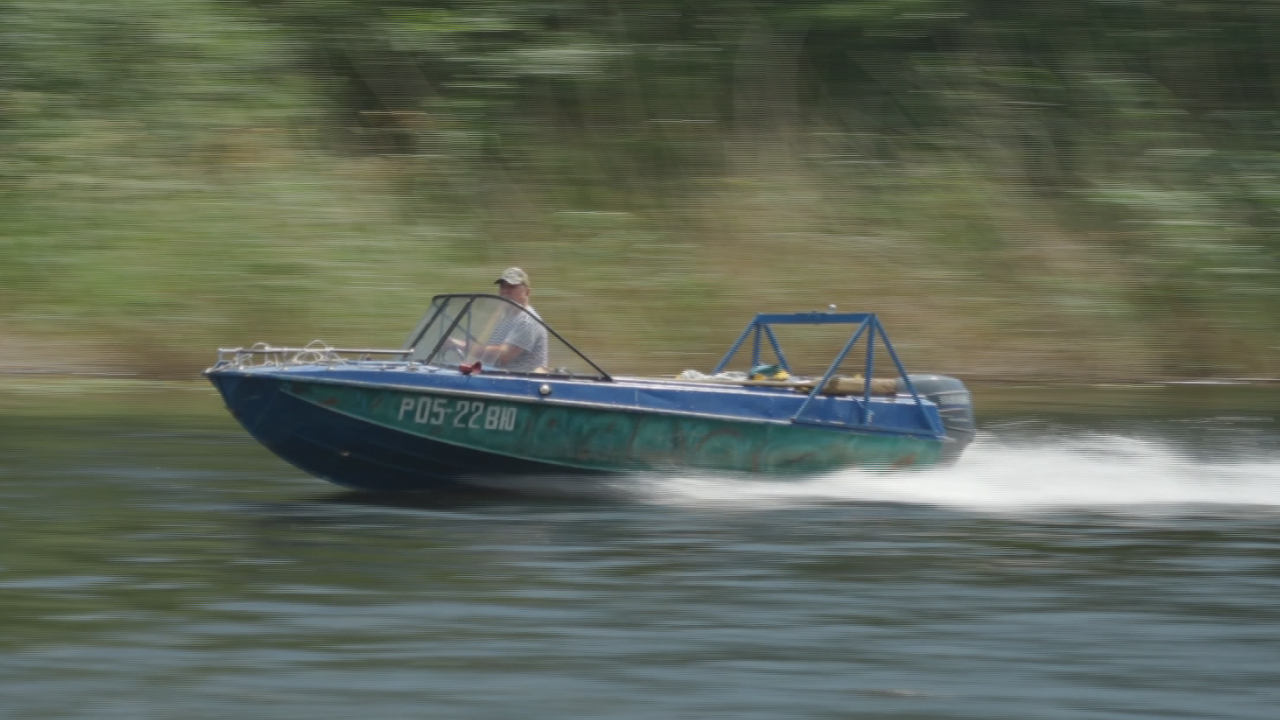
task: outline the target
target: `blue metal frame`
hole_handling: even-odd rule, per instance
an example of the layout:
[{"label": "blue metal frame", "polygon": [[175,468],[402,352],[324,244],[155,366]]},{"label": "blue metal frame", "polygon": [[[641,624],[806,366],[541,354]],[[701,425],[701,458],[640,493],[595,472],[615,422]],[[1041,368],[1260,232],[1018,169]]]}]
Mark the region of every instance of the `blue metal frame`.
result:
[{"label": "blue metal frame", "polygon": [[873,420],[870,402],[872,380],[875,367],[875,349],[877,336],[890,358],[901,380],[933,430],[941,435],[944,431],[939,422],[923,410],[923,400],[915,388],[891,343],[887,333],[875,313],[852,313],[809,312],[780,314],[770,313],[757,314],[713,370],[712,375],[722,372],[749,337],[753,337],[751,367],[761,365],[761,337],[766,338],[774,351],[779,366],[790,373],[790,368],[772,328],[773,325],[857,325],[849,340],[813,388],[791,419],[792,423],[809,422],[800,418],[834,375],[841,364],[866,332],[866,361],[863,375],[866,380],[861,406],[863,426],[870,426]]}]

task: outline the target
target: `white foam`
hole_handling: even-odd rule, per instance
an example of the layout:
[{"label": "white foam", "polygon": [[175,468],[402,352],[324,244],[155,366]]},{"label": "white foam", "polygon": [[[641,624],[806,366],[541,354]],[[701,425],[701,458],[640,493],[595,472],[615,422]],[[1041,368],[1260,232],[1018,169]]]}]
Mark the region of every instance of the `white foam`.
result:
[{"label": "white foam", "polygon": [[974,443],[955,466],[921,471],[880,472],[848,470],[807,478],[791,479],[709,476],[668,476],[655,479],[652,500],[677,504],[796,504],[849,501],[902,503],[994,510],[1115,509],[1128,507],[1213,504],[1280,507],[1280,458],[1261,452],[1228,457],[1200,458],[1169,443],[1115,435],[1083,434],[1065,438],[1005,441],[987,436]]}]

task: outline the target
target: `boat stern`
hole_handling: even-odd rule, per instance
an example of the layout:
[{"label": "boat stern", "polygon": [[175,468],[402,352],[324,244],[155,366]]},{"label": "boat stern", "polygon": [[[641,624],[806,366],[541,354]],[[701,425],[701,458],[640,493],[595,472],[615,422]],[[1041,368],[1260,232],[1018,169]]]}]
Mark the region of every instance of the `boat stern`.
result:
[{"label": "boat stern", "polygon": [[937,374],[909,374],[907,378],[918,394],[935,404],[946,436],[940,461],[944,465],[957,461],[976,434],[976,423],[971,394],[962,381],[955,377]]}]

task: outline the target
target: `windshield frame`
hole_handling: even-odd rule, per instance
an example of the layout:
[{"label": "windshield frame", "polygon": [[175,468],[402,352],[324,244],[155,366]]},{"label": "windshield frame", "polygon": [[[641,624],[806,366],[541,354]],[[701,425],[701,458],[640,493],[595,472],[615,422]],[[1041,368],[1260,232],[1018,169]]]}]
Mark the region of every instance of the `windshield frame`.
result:
[{"label": "windshield frame", "polygon": [[[402,347],[410,359],[429,365],[461,369],[457,363],[444,362],[441,357],[443,346],[465,320],[470,320],[476,303],[504,303],[540,326],[566,350],[570,352],[594,371],[594,375],[573,372],[559,368],[549,368],[545,371],[515,371],[496,367],[480,366],[483,373],[499,373],[517,375],[564,377],[612,382],[613,377],[534,313],[507,298],[487,293],[447,293],[434,296],[428,309]],[[424,341],[432,343],[430,348],[421,346]]]}]

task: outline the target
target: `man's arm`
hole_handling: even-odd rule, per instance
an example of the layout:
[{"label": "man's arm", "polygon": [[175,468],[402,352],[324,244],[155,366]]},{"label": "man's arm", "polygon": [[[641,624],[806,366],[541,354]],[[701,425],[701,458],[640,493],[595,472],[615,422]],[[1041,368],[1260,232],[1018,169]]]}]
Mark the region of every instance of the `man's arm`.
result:
[{"label": "man's arm", "polygon": [[518,358],[525,350],[519,346],[511,343],[484,346],[479,354],[479,360],[485,365],[500,368],[510,364]]}]

